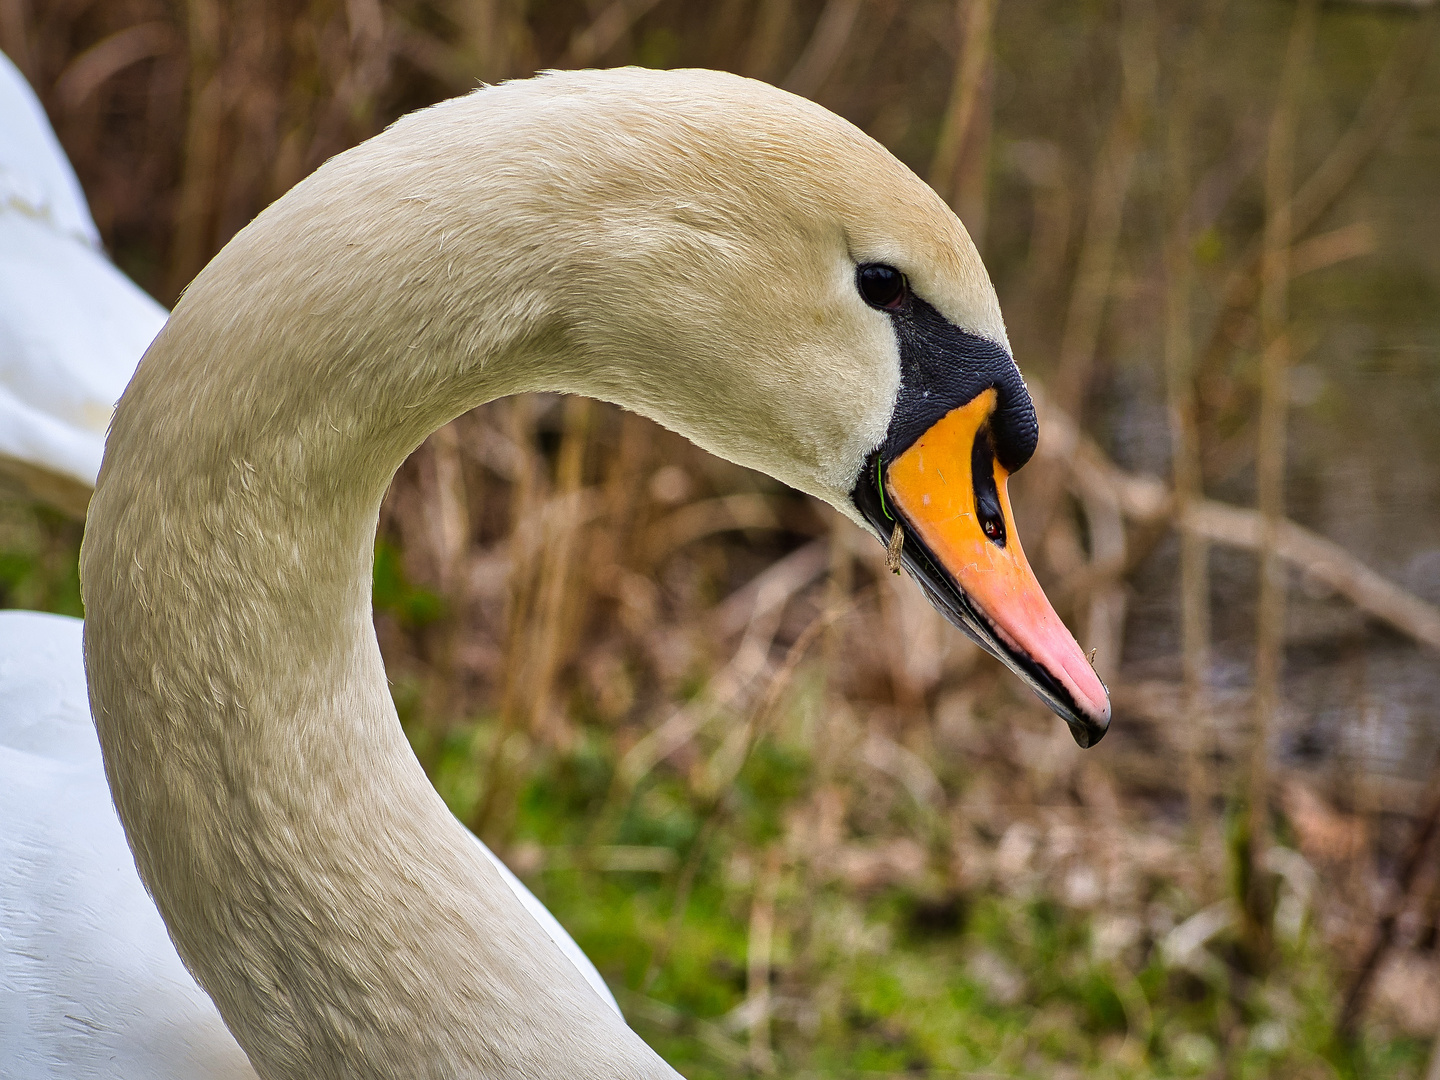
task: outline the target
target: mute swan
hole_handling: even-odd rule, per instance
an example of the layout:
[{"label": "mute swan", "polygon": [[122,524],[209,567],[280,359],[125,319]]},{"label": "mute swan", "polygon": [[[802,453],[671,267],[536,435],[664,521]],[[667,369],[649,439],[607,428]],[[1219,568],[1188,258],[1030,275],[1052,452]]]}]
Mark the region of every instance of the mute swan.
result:
[{"label": "mute swan", "polygon": [[[76,1044],[76,1032],[124,1018],[130,1038],[106,1044],[116,1075],[209,1075],[230,1059],[244,1076],[251,1073],[211,1004],[181,966],[152,902],[141,888],[106,786],[83,687],[79,621],[21,612],[0,612],[0,821],[11,823],[0,834],[0,930],[8,939],[0,958],[0,1075],[47,1057],[47,1047]],[[81,188],[31,88],[8,58],[0,53],[0,470],[29,495],[82,515],[95,482],[112,407],[168,313],[105,259]],[[603,979],[562,927],[518,879],[477,840],[507,883],[613,1009],[617,1007]],[[67,965],[61,980],[39,957]],[[37,800],[55,812],[35,815]],[[79,908],[79,918],[56,916]]]},{"label": "mute swan", "polygon": [[82,515],[100,465],[104,436],[113,407],[141,356],[167,318],[165,310],[112,265],[105,256],[79,184],[32,90],[11,61],[0,53],[0,472],[33,496]]},{"label": "mute swan", "polygon": [[675,1075],[588,987],[435,794],[403,739],[370,621],[369,578],[378,505],[394,470],[431,430],[473,405],[523,389],[574,392],[616,402],[666,424],[723,457],[763,470],[826,501],[884,539],[903,537],[902,560],[945,613],[1033,685],[1088,746],[1109,724],[1107,693],[1035,584],[1014,531],[1005,480],[1033,451],[1037,427],[987,275],[963,228],[934,193],[864,134],[816,105],[734,75],[632,70],[556,74],[481,90],[413,115],[327,164],[259,216],[196,278],[142,364],[117,409],[82,551],[86,668],[105,771],[137,865],[179,951],[261,1077],[671,1077]]}]

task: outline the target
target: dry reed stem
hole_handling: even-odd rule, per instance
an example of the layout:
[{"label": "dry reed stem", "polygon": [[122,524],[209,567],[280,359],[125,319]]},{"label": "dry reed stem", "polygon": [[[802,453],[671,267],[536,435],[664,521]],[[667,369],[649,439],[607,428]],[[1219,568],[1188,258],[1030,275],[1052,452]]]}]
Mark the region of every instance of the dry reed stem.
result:
[{"label": "dry reed stem", "polygon": [[27,26],[27,0],[0,0],[0,41],[6,53],[31,83],[35,85],[37,81],[36,63],[31,51]]},{"label": "dry reed stem", "polygon": [[207,225],[217,200],[215,189],[218,174],[223,107],[219,54],[220,44],[220,14],[211,0],[191,0],[188,6],[189,101],[180,188],[176,199],[166,292],[176,296],[201,267],[212,244]]},{"label": "dry reed stem", "polygon": [[1295,142],[1303,83],[1313,45],[1319,0],[1301,0],[1293,21],[1271,125],[1267,152],[1260,322],[1264,349],[1261,358],[1260,414],[1257,451],[1257,498],[1261,524],[1259,548],[1260,578],[1254,666],[1254,726],[1247,788],[1249,891],[1245,899],[1249,934],[1262,953],[1268,950],[1270,899],[1260,870],[1269,840],[1269,772],[1270,736],[1281,701],[1287,568],[1276,552],[1284,505],[1288,401],[1290,249],[1293,237],[1292,200]]},{"label": "dry reed stem", "polygon": [[[1163,252],[1166,275],[1164,343],[1168,419],[1171,437],[1172,471],[1177,513],[1183,523],[1193,502],[1203,497],[1200,440],[1194,384],[1194,350],[1192,313],[1194,268],[1190,144],[1193,132],[1194,98],[1199,72],[1224,1],[1210,0],[1186,50],[1175,83],[1166,141],[1166,193],[1170,220]],[[1210,592],[1207,542],[1191,528],[1182,527],[1180,561],[1181,639],[1187,798],[1191,825],[1204,850],[1213,852],[1216,840],[1209,813],[1213,792],[1207,761],[1212,741],[1207,695],[1210,641]]]},{"label": "dry reed stem", "polygon": [[540,537],[540,515],[536,512],[543,497],[539,455],[535,450],[535,396],[527,394],[508,399],[509,441],[520,457],[511,483],[509,552],[510,556],[504,618],[504,658],[498,725],[481,772],[481,798],[468,824],[481,838],[500,799],[500,779],[506,744],[522,720],[523,696],[528,688],[524,663],[514,662],[524,658],[536,583],[533,571]]},{"label": "dry reed stem", "polygon": [[[1440,22],[1440,14],[1429,14],[1393,49],[1351,124],[1319,165],[1296,190],[1289,210],[1290,244],[1295,245],[1343,195],[1387,137],[1423,70]],[[1250,247],[1227,277],[1201,360],[1202,369],[1218,365],[1242,336],[1235,324],[1241,312],[1253,301],[1264,258],[1263,238]]]},{"label": "dry reed stem", "polygon": [[747,76],[768,81],[774,78],[784,46],[793,9],[794,0],[764,0],[757,8],[755,25],[750,37],[740,71]]},{"label": "dry reed stem", "polygon": [[449,593],[459,587],[463,580],[465,554],[470,536],[470,515],[461,462],[460,440],[455,421],[438,429],[430,438],[435,490],[434,507],[430,522],[439,582],[442,591]]},{"label": "dry reed stem", "polygon": [[[1118,249],[1124,210],[1155,83],[1154,28],[1150,0],[1132,0],[1122,5],[1120,44],[1122,74],[1121,95],[1095,163],[1081,249],[1071,291],[1054,377],[1050,380],[1050,394],[1070,415],[1080,418],[1091,382]],[[1053,512],[1060,493],[1060,476],[1053,470],[1044,470],[1035,485],[1033,499],[1040,509],[1039,534],[1044,542],[1055,520]],[[1113,593],[1107,592],[1091,603],[1097,614],[1095,630],[1109,638],[1117,605]],[[1116,648],[1106,640],[1107,652]]]},{"label": "dry reed stem", "polygon": [[[1128,596],[1117,574],[1096,574],[1087,596],[1084,645],[1092,652],[1094,666],[1106,683],[1112,685],[1118,681]],[[1088,485],[1080,489],[1080,504],[1085,517],[1090,543],[1090,561],[1086,568],[1114,567],[1123,569],[1127,564],[1127,538],[1120,506],[1112,491],[1102,486]]]},{"label": "dry reed stem", "polygon": [[560,744],[567,739],[564,719],[551,714],[556,674],[566,646],[566,629],[575,626],[566,609],[577,561],[572,557],[583,521],[578,498],[583,481],[584,462],[594,404],[590,398],[568,396],[563,404],[563,431],[556,469],[556,513],[552,531],[545,537],[538,569],[538,599],[526,657],[510,656],[511,664],[526,661],[530,664],[528,704],[530,728],[551,744]]},{"label": "dry reed stem", "polygon": [[[961,49],[955,68],[948,104],[941,125],[941,132],[930,168],[929,183],[961,217],[978,249],[983,246],[985,227],[984,182],[988,166],[988,119],[980,116],[982,92],[993,68],[993,30],[996,0],[957,0],[955,18],[961,34]],[[973,162],[968,170],[963,166]]]},{"label": "dry reed stem", "polygon": [[1153,14],[1146,0],[1130,0],[1122,6],[1121,44],[1122,78],[1121,97],[1095,163],[1083,241],[1051,391],[1059,404],[1077,418],[1083,414],[1084,398],[1088,391],[1119,243],[1123,213],[1154,88],[1156,72]]},{"label": "dry reed stem", "polygon": [[440,428],[428,439],[421,463],[430,466],[428,477],[422,473],[421,481],[428,497],[422,500],[426,538],[432,555],[438,588],[446,600],[447,615],[433,629],[429,654],[433,677],[426,680],[427,711],[442,728],[457,719],[460,703],[456,659],[463,630],[463,618],[468,597],[465,569],[470,540],[469,504],[464,483],[457,421]]},{"label": "dry reed stem", "polygon": [[771,1043],[771,1004],[770,981],[775,921],[775,911],[781,868],[781,849],[777,844],[768,851],[758,875],[751,909],[747,950],[746,1008],[748,1024],[750,1065],[756,1071],[766,1075],[775,1072],[776,1063]]},{"label": "dry reed stem", "polygon": [[781,84],[783,88],[804,97],[815,98],[837,65],[850,39],[861,5],[861,0],[828,0],[804,49]]}]

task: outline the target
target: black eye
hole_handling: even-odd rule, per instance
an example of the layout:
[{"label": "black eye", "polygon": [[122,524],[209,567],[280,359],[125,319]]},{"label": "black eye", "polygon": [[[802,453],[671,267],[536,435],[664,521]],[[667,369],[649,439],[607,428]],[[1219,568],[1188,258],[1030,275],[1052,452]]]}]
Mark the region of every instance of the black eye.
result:
[{"label": "black eye", "polygon": [[866,264],[857,268],[857,285],[860,293],[867,303],[879,309],[893,311],[899,310],[904,304],[908,291],[906,277],[893,267],[883,264]]}]

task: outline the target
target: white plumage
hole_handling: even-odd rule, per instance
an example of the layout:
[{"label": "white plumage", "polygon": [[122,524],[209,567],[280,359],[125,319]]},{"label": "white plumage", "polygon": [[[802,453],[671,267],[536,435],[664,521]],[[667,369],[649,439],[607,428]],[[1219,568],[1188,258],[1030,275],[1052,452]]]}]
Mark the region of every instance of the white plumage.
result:
[{"label": "white plumage", "polygon": [[182,965],[154,905],[141,884],[110,798],[88,705],[81,654],[81,623],[75,619],[27,612],[0,612],[0,830],[0,1064],[6,1080],[108,1076],[150,1080],[195,1080],[200,1077],[253,1077],[253,1072],[210,1001]]},{"label": "white plumage", "polygon": [[34,493],[76,511],[99,473],[105,431],[114,405],[144,351],[166,320],[167,312],[112,265],[105,256],[79,184],[36,97],[12,62],[0,53],[0,470]]},{"label": "white plumage", "polygon": [[[184,967],[140,878],[113,806],[88,705],[79,619],[31,612],[0,611],[0,1029],[0,1076],[12,1080],[46,1077],[115,1077],[130,1080],[192,1080],[255,1075],[210,1001]],[[541,902],[477,838],[476,842],[534,917],[610,1006],[619,1009],[598,971]]]}]

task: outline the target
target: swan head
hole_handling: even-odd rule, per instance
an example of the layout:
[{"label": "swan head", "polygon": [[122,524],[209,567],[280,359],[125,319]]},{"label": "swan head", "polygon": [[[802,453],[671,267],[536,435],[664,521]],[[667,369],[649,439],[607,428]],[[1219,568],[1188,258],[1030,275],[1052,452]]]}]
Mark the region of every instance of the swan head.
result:
[{"label": "swan head", "polygon": [[[626,69],[556,73],[486,88],[403,118],[379,136],[332,160],[260,215],[192,283],[120,406],[111,438],[151,453],[158,433],[174,429],[176,459],[193,472],[201,443],[215,445],[217,466],[266,456],[256,440],[273,439],[285,461],[304,461],[307,491],[349,482],[358,472],[353,436],[387,444],[361,486],[383,492],[396,463],[440,423],[485,399],[525,389],[578,393],[614,402],[656,420],[713,452],[820,498],[890,545],[942,614],[1030,684],[1087,747],[1104,735],[1110,715],[1107,691],[1040,589],[1022,551],[1007,493],[1008,477],[1031,457],[1039,434],[1033,404],[1013,359],[994,287],[962,223],[927,185],[869,136],[822,107],[762,83],[718,72]],[[192,401],[181,422],[215,427],[206,435],[178,426],[171,400]],[[216,358],[199,364],[197,341]],[[165,395],[145,388],[168,380]]]},{"label": "swan head", "polygon": [[1039,434],[1035,410],[1011,353],[996,294],[978,253],[960,221],[933,191],[875,141],[826,109],[763,84],[714,72],[628,71],[559,74],[478,92],[502,112],[515,100],[533,125],[513,138],[533,139],[540,118],[549,131],[543,168],[550,188],[569,195],[543,204],[545,235],[565,234],[561,338],[585,358],[554,386],[620,402],[682,433],[718,455],[752,466],[819,497],[888,544],[945,617],[1018,674],[1066,721],[1081,747],[1102,737],[1111,716],[1107,691],[1046,598],[1024,556],[1007,493],[1007,478],[1033,455]]}]

